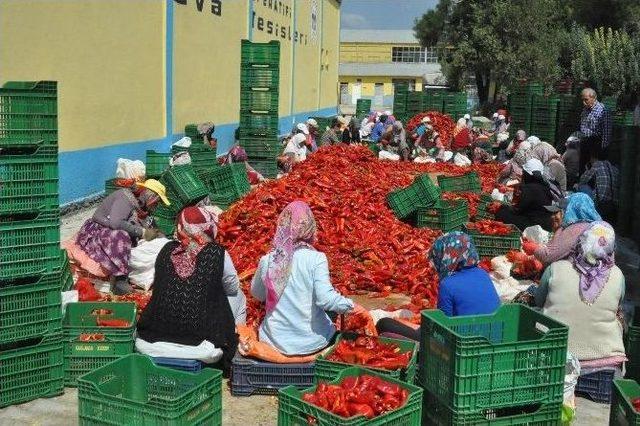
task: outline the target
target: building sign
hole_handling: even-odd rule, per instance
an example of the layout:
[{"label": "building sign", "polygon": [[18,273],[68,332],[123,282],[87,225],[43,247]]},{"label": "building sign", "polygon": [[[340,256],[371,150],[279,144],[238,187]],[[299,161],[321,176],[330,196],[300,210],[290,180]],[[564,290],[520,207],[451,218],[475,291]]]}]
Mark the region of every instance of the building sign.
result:
[{"label": "building sign", "polygon": [[223,0],[173,0],[177,3],[181,5],[187,5],[190,3],[195,7],[198,12],[210,13],[216,16],[222,16],[222,10]]},{"label": "building sign", "polygon": [[251,24],[253,29],[263,33],[273,40],[288,41],[304,46],[308,45],[313,42],[311,38],[311,34],[299,31],[293,27],[293,8],[291,0],[287,1],[279,0],[254,0],[254,6],[251,18]]}]

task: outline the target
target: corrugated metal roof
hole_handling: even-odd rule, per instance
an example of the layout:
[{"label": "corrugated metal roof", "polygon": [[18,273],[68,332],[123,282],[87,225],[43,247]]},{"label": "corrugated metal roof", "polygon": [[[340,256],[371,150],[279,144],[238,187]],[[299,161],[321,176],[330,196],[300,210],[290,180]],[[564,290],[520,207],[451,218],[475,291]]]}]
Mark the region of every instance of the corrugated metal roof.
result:
[{"label": "corrugated metal roof", "polygon": [[360,42],[388,43],[409,44],[419,44],[419,41],[415,37],[413,30],[340,30],[340,42],[351,42],[355,43]]},{"label": "corrugated metal roof", "polygon": [[380,76],[403,77],[423,77],[429,74],[441,74],[441,68],[439,64],[427,63],[341,63],[339,66],[339,76]]}]

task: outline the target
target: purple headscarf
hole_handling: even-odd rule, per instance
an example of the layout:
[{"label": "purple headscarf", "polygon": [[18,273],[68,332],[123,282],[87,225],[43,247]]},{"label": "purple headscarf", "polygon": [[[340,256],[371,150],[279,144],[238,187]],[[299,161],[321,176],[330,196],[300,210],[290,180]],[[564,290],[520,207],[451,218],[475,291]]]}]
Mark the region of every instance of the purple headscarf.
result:
[{"label": "purple headscarf", "polygon": [[290,274],[294,252],[300,248],[306,248],[313,249],[312,245],[316,239],[317,227],[315,219],[309,206],[304,201],[294,201],[285,207],[279,216],[271,253],[265,280],[265,286],[267,291],[266,300],[266,310],[267,314],[273,311],[284,291]]},{"label": "purple headscarf", "polygon": [[601,293],[609,278],[611,268],[614,266],[615,232],[611,225],[603,221],[596,221],[580,236],[575,253],[571,260],[574,268],[580,275],[579,290],[581,300],[588,305],[592,305]]}]

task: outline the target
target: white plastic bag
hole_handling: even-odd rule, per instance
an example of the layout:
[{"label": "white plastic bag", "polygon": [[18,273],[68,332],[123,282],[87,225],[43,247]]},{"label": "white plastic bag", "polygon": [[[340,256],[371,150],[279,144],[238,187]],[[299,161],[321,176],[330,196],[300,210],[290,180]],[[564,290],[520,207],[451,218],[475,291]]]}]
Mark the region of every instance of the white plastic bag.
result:
[{"label": "white plastic bag", "polygon": [[498,201],[503,202],[505,198],[505,195],[496,188],[495,187],[491,194],[491,198],[494,200]]},{"label": "white plastic bag", "polygon": [[436,160],[430,157],[426,156],[419,156],[412,160],[416,163],[435,163],[436,161]]},{"label": "white plastic bag", "polygon": [[184,147],[190,147],[192,143],[192,141],[190,137],[185,136],[173,144],[173,146]]},{"label": "white plastic bag", "polygon": [[443,158],[442,158],[444,162],[446,162],[450,161],[453,157],[453,155],[454,155],[452,151],[444,151]]},{"label": "white plastic bag", "polygon": [[132,249],[129,264],[130,270],[129,279],[131,283],[148,291],[151,287],[154,281],[155,263],[157,257],[160,251],[170,240],[166,238],[157,238],[151,241],[141,241],[138,245]]},{"label": "white plastic bag", "polygon": [[223,352],[221,349],[217,348],[210,342],[205,340],[197,346],[192,346],[166,342],[160,342],[150,343],[138,337],[135,342],[135,347],[137,352],[154,357],[164,357],[182,359],[193,359],[201,361],[205,363],[213,363],[217,362],[222,358]]},{"label": "white plastic bag", "polygon": [[567,356],[566,360],[565,369],[563,404],[574,409],[576,408],[574,392],[581,371],[580,362],[573,354],[567,352]]},{"label": "white plastic bag", "polygon": [[398,161],[400,160],[400,156],[398,154],[394,154],[390,152],[384,150],[379,152],[379,159],[382,160]]},{"label": "white plastic bag", "polygon": [[539,244],[545,245],[549,243],[550,237],[550,233],[542,228],[540,225],[534,225],[536,226],[531,226],[525,229],[522,235],[522,237]]},{"label": "white plastic bag", "polygon": [[471,165],[472,163],[470,159],[462,154],[458,153],[456,153],[453,159],[455,165],[462,166]]}]

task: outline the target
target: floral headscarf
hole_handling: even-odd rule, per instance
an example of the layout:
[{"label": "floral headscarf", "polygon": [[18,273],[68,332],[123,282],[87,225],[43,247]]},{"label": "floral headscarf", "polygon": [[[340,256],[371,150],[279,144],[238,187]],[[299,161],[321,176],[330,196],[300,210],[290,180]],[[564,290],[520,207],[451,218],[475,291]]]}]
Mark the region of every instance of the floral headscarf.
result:
[{"label": "floral headscarf", "polygon": [[294,254],[297,249],[304,248],[313,249],[312,245],[316,239],[317,227],[315,219],[309,206],[304,201],[294,201],[285,207],[279,216],[265,280],[265,286],[267,291],[266,302],[266,312],[270,313],[276,306],[286,287],[291,270],[291,266]]},{"label": "floral headscarf", "polygon": [[579,291],[581,299],[585,304],[592,305],[601,293],[609,278],[611,268],[614,266],[615,232],[611,225],[603,221],[599,221],[593,223],[580,237],[572,261],[574,269],[580,274]]},{"label": "floral headscarf", "polygon": [[214,240],[217,234],[217,226],[218,218],[211,208],[191,206],[182,210],[177,219],[176,236],[180,244],[175,248],[171,254],[171,260],[178,275],[182,280],[186,279],[192,275],[195,269],[197,256],[204,246]]},{"label": "floral headscarf", "polygon": [[584,193],[575,193],[568,198],[568,203],[564,213],[561,225],[564,228],[575,223],[601,221],[602,219],[596,209],[592,198]]},{"label": "floral headscarf", "polygon": [[526,141],[521,142],[518,148],[513,157],[513,162],[517,164],[521,168],[529,160],[533,157],[531,146],[531,144]]},{"label": "floral headscarf", "polygon": [[456,231],[445,234],[437,239],[433,244],[429,257],[433,264],[441,280],[452,275],[462,269],[477,265],[479,261],[479,257],[475,247],[469,235],[462,232]]}]

